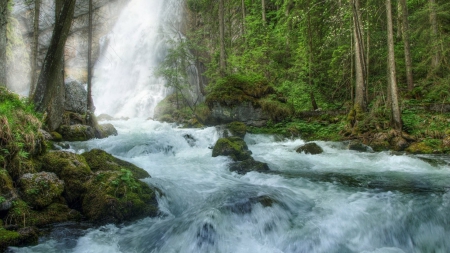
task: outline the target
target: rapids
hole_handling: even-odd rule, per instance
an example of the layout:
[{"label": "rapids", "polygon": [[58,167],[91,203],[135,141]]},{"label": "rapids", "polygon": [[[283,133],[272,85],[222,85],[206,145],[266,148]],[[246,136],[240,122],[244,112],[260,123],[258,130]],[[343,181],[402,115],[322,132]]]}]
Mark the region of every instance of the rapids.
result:
[{"label": "rapids", "polygon": [[305,142],[299,139],[293,140],[272,136],[247,134],[245,139],[255,159],[269,164],[272,173],[251,173],[240,175],[230,172],[226,167],[231,161],[225,157],[211,158],[211,147],[220,136],[219,132],[213,127],[202,129],[181,129],[169,124],[141,119],[132,119],[128,121],[112,121],[120,135],[105,139],[71,143],[71,151],[79,153],[95,148],[100,148],[147,170],[152,177],[143,180],[160,188],[164,194],[157,197],[161,213],[157,218],[146,218],[130,223],[89,228],[89,224],[64,224],[53,227],[37,246],[22,248],[11,248],[10,252],[124,253],[145,252],[210,252],[233,253],[317,252],[330,253],[363,252],[367,253],[434,252],[450,252],[450,191],[450,169],[448,157],[430,156],[394,155],[388,152],[374,153],[363,153],[346,150],[343,143],[327,142],[317,142],[325,151],[319,155],[296,154],[295,148]]}]

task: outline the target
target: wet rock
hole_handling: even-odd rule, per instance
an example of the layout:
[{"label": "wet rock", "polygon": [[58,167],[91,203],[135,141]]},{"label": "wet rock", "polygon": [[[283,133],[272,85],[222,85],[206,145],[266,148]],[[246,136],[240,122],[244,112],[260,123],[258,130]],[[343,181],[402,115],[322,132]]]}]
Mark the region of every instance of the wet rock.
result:
[{"label": "wet rock", "polygon": [[90,180],[86,184],[87,190],[82,202],[82,209],[85,216],[91,221],[102,224],[109,223],[118,223],[133,220],[147,216],[155,216],[158,210],[155,192],[148,185],[134,177],[132,173],[128,170],[123,169],[119,172],[115,171],[100,171],[94,174]]},{"label": "wet rock", "polygon": [[270,170],[267,164],[262,162],[256,161],[252,158],[250,158],[243,161],[238,161],[231,164],[230,163],[230,168],[229,166],[230,171],[235,172],[239,174],[245,174],[252,171],[261,172],[265,172],[270,171]]},{"label": "wet rock", "polygon": [[404,137],[399,136],[398,137],[394,137],[391,141],[392,148],[396,151],[404,151],[409,145],[408,141],[403,138]]},{"label": "wet rock", "polygon": [[227,129],[230,131],[233,136],[238,136],[236,137],[244,138],[246,134],[247,128],[247,127],[244,123],[240,122],[232,122],[227,125]]},{"label": "wet rock", "polygon": [[98,125],[98,129],[97,129],[99,134],[98,138],[106,138],[110,136],[116,136],[119,134],[113,125],[108,123],[109,124],[104,124]]},{"label": "wet rock", "polygon": [[64,108],[66,111],[70,111],[75,112],[81,114],[85,114],[87,110],[87,92],[83,86],[82,84],[77,81],[72,81],[65,83],[65,99]]},{"label": "wet rock", "polygon": [[65,184],[63,195],[70,207],[77,209],[80,207],[82,195],[86,192],[85,182],[90,178],[92,172],[85,160],[83,156],[68,152],[62,151],[57,151],[53,152],[49,152],[41,158],[43,166],[41,170],[55,173]]},{"label": "wet rock", "polygon": [[368,146],[365,145],[358,141],[352,141],[348,144],[347,148],[350,150],[352,150],[362,152],[372,152],[372,149]]},{"label": "wet rock", "polygon": [[189,134],[184,134],[183,137],[191,147],[195,146],[196,139],[191,135]]},{"label": "wet rock", "polygon": [[44,137],[44,139],[48,141],[49,140],[53,140],[53,136],[51,134],[44,130],[40,129],[38,130],[40,134]]},{"label": "wet rock", "polygon": [[246,214],[251,212],[254,205],[259,203],[260,204],[264,207],[272,207],[275,202],[276,204],[276,200],[275,200],[271,197],[266,195],[262,195],[262,196],[246,198],[240,200],[234,203],[229,203],[225,205],[225,208],[229,210],[234,213],[241,214]]},{"label": "wet rock", "polygon": [[78,124],[74,125],[62,125],[57,131],[61,134],[63,139],[67,141],[86,141],[90,139],[92,139],[96,137],[95,133],[95,129],[90,126]]},{"label": "wet rock", "polygon": [[24,175],[19,179],[18,183],[20,190],[20,195],[22,199],[26,202],[32,207],[37,209],[41,209],[51,204],[56,200],[60,198],[64,190],[64,182],[57,177],[55,173],[41,172],[33,174],[28,173]]},{"label": "wet rock", "polygon": [[97,149],[93,149],[92,151],[86,152],[82,154],[90,168],[93,172],[104,171],[114,171],[119,172],[123,169],[130,170],[135,178],[140,179],[151,177],[148,172],[128,162],[121,160],[102,150]]},{"label": "wet rock", "polygon": [[259,107],[255,107],[252,102],[244,102],[231,106],[226,106],[221,104],[217,102],[213,102],[210,108],[211,114],[207,120],[208,124],[216,125],[219,124],[230,123],[234,121],[244,122],[247,125],[251,126],[260,127],[265,126],[268,120],[270,120],[270,115],[264,111]]},{"label": "wet rock", "polygon": [[107,114],[99,114],[101,115],[97,116],[97,120],[100,121],[109,121],[114,120],[114,117],[111,116]]},{"label": "wet rock", "polygon": [[373,139],[370,144],[370,146],[373,150],[377,152],[381,151],[385,151],[390,149],[390,145],[389,143],[390,137],[388,133],[381,132],[375,134]]},{"label": "wet rock", "polygon": [[249,150],[247,145],[243,139],[238,137],[229,137],[225,138],[220,138],[216,143],[213,149],[212,155],[213,157],[222,156],[227,156],[231,157],[234,161],[243,161],[248,159],[251,158],[251,151]]},{"label": "wet rock", "polygon": [[210,245],[214,245],[217,233],[214,227],[211,223],[205,223],[199,230],[197,233],[197,245],[200,247],[204,247]]},{"label": "wet rock", "polygon": [[9,210],[12,206],[12,201],[13,201],[17,198],[17,194],[13,184],[13,181],[9,174],[6,170],[2,169],[0,169],[0,211],[5,211]]},{"label": "wet rock", "polygon": [[424,142],[417,142],[413,143],[407,148],[406,149],[407,152],[414,154],[431,154],[433,153],[433,149]]},{"label": "wet rock", "polygon": [[311,155],[319,154],[323,153],[323,149],[317,144],[313,142],[309,143],[307,143],[304,145],[297,148],[296,151],[298,153],[313,154]]}]

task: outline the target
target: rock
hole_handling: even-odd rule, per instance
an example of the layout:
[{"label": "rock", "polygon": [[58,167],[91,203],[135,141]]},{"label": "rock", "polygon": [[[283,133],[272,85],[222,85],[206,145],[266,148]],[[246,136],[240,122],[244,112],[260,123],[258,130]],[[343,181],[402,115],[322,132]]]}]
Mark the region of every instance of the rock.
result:
[{"label": "rock", "polygon": [[9,210],[12,206],[12,201],[13,201],[17,198],[17,194],[13,184],[13,181],[9,174],[6,170],[2,169],[0,169],[0,211],[5,211]]},{"label": "rock", "polygon": [[55,173],[42,172],[33,174],[28,173],[24,175],[19,179],[18,183],[20,190],[21,188],[20,194],[21,198],[35,209],[41,209],[48,206],[56,200],[60,198],[64,190],[64,182],[57,177]]},{"label": "rock", "polygon": [[59,133],[61,133],[63,139],[67,141],[87,141],[87,140],[95,138],[95,129],[90,126],[77,124],[75,125],[62,125],[58,130]]},{"label": "rock", "polygon": [[66,83],[65,84],[65,99],[64,108],[66,111],[70,111],[75,112],[81,114],[85,114],[87,110],[87,92],[83,86],[82,84],[81,84],[77,81],[71,81]]},{"label": "rock", "polygon": [[57,132],[53,131],[55,132],[51,132],[52,140],[54,141],[58,141],[56,142],[62,141],[62,135]]},{"label": "rock", "polygon": [[107,114],[99,114],[101,115],[97,116],[97,120],[100,121],[109,121],[114,120],[114,117],[111,116]]},{"label": "rock", "polygon": [[311,155],[319,154],[323,153],[323,149],[320,146],[313,142],[309,143],[307,143],[302,146],[298,147],[296,150],[297,153],[301,153],[303,152],[306,154],[313,154]]},{"label": "rock", "polygon": [[63,195],[69,205],[69,207],[77,209],[81,206],[81,196],[86,192],[86,188],[84,184],[91,176],[92,172],[83,156],[68,152],[62,151],[57,151],[53,152],[49,152],[41,158],[43,166],[41,170],[54,173],[65,182],[65,187]]},{"label": "rock", "polygon": [[230,131],[233,136],[238,136],[236,137],[244,138],[246,134],[247,128],[247,127],[244,123],[240,122],[232,122],[227,125],[227,129]]},{"label": "rock", "polygon": [[413,154],[431,154],[433,153],[433,149],[423,142],[416,142],[414,143],[413,143],[406,148],[406,151]]},{"label": "rock", "polygon": [[15,231],[11,231],[7,230],[2,227],[0,227],[0,252],[4,252],[9,246],[18,246],[20,243],[20,235],[19,233]]},{"label": "rock", "polygon": [[270,117],[268,113],[264,112],[262,108],[256,107],[250,102],[243,102],[239,104],[232,106],[224,106],[217,102],[212,104],[210,109],[211,113],[207,121],[208,124],[216,125],[219,124],[230,123],[236,121],[242,122],[247,125],[250,126],[260,127],[265,126]]},{"label": "rock", "polygon": [[446,136],[443,140],[442,142],[443,148],[448,149],[450,149],[450,136]]},{"label": "rock", "polygon": [[262,162],[256,161],[252,158],[250,158],[243,161],[239,161],[235,162],[230,165],[230,171],[235,172],[239,174],[245,174],[248,172],[254,171],[259,172],[265,172],[270,171],[270,170],[267,164]]},{"label": "rock", "polygon": [[97,138],[106,138],[110,136],[117,136],[118,134],[117,130],[115,128],[112,124],[108,123],[109,124],[104,124],[98,125],[98,133],[101,135]]},{"label": "rock", "polygon": [[216,143],[213,149],[212,155],[213,157],[222,156],[229,156],[235,161],[243,161],[247,159],[251,158],[251,152],[243,139],[238,137],[228,137],[226,138],[220,138]]},{"label": "rock", "polygon": [[358,141],[351,141],[348,145],[347,149],[362,152],[372,152],[372,149],[368,146],[365,145]]},{"label": "rock", "polygon": [[397,151],[404,151],[409,145],[408,141],[406,141],[403,137],[399,136],[398,137],[394,137],[391,141],[391,145],[394,150]]},{"label": "rock", "polygon": [[190,147],[196,146],[195,145],[196,140],[192,135],[188,134],[185,134],[184,133],[183,138],[186,140]]},{"label": "rock", "polygon": [[158,211],[155,192],[148,185],[134,177],[131,171],[123,169],[120,172],[116,171],[99,171],[86,183],[87,191],[83,199],[82,208],[84,215],[91,221],[102,224],[109,223],[116,223],[133,220],[147,216],[155,216]]},{"label": "rock", "polygon": [[148,172],[128,162],[121,160],[102,150],[97,149],[93,149],[92,151],[86,152],[82,154],[90,168],[93,172],[104,171],[112,171],[121,172],[122,169],[130,170],[135,178],[140,179],[151,177]]},{"label": "rock", "polygon": [[374,134],[374,137],[370,144],[370,146],[373,150],[378,152],[381,151],[385,151],[390,149],[390,145],[389,143],[390,137],[388,133],[383,132],[379,132],[379,133]]},{"label": "rock", "polygon": [[44,130],[40,129],[38,130],[41,135],[43,136],[46,141],[53,140],[53,136],[49,133]]}]

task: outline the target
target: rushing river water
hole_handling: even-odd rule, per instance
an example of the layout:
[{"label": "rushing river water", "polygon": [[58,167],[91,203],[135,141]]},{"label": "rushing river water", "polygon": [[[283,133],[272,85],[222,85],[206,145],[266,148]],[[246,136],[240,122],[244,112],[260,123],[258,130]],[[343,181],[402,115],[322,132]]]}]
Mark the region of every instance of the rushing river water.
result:
[{"label": "rushing river water", "polygon": [[143,181],[161,188],[164,194],[158,198],[161,215],[118,226],[114,225],[83,229],[83,224],[68,224],[55,227],[37,246],[25,248],[13,248],[12,252],[130,253],[139,252],[213,252],[230,253],[321,252],[325,253],[366,252],[380,253],[419,252],[450,252],[450,172],[449,159],[444,157],[422,157],[403,155],[392,155],[388,152],[376,153],[362,153],[346,150],[342,143],[318,142],[325,152],[319,155],[308,155],[296,153],[295,148],[305,142],[301,140],[284,140],[272,136],[247,134],[245,138],[255,159],[269,164],[272,173],[251,173],[240,175],[230,172],[226,166],[232,161],[225,157],[212,158],[210,148],[220,136],[215,128],[195,129],[179,129],[169,124],[139,119],[113,122],[120,135],[106,139],[71,144],[72,150],[79,153],[95,148],[100,148],[147,170],[153,176]]}]

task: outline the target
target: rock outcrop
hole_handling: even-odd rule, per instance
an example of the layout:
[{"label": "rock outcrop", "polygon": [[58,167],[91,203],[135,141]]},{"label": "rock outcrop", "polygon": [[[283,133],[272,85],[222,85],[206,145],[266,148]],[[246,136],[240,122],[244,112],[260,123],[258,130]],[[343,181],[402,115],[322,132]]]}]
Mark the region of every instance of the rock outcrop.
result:
[{"label": "rock outcrop", "polygon": [[323,149],[317,144],[313,142],[309,143],[307,143],[297,148],[296,151],[297,153],[301,153],[310,154],[314,155],[323,153]]}]

